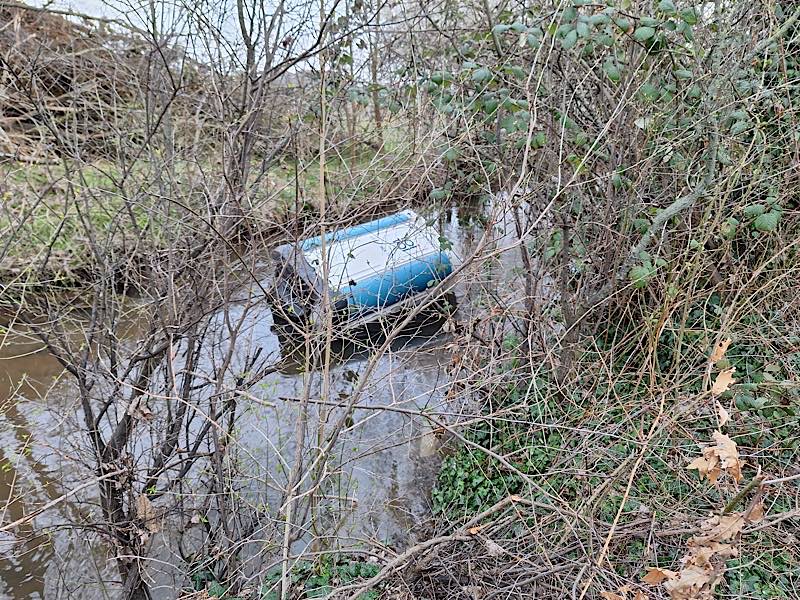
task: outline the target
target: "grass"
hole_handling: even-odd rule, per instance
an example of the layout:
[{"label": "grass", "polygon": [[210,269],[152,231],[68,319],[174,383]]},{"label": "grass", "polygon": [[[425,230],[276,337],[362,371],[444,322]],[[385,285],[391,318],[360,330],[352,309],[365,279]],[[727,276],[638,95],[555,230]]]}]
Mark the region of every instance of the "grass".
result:
[{"label": "grass", "polygon": [[[526,517],[518,535],[547,539],[548,552],[557,551],[559,539],[582,538],[587,545],[597,535],[600,544],[613,523],[616,532],[607,556],[616,576],[637,583],[652,565],[676,570],[688,535],[654,538],[660,529],[682,529],[724,507],[739,487],[726,480],[714,486],[686,468],[719,427],[715,405],[703,391],[707,351],[723,325],[725,303],[717,293],[695,300],[687,299],[688,309],[666,323],[655,340],[648,331],[652,326],[633,311],[609,318],[606,329],[589,341],[575,366],[576,376],[564,387],[542,366],[546,361],[532,361],[513,337],[508,338],[502,360],[488,364],[494,375],[485,379],[484,393],[488,396],[484,419],[462,432],[470,445],[458,443],[444,460],[433,495],[434,507],[442,522],[461,522],[513,494],[576,513],[585,523],[565,518],[565,523],[546,525],[546,512]],[[796,435],[800,405],[800,358],[795,323],[756,313],[735,324],[734,341],[718,369],[736,366],[737,385],[717,399],[733,416],[723,430],[737,443],[745,464],[743,485],[758,473],[785,474],[800,462],[800,441]],[[742,537],[739,557],[728,562],[724,593],[762,599],[783,597],[800,583],[800,551],[786,544],[782,528],[766,528]],[[790,514],[796,507],[796,483],[767,492],[770,515]],[[626,490],[627,477],[641,452],[643,459]],[[492,455],[502,455],[518,472],[512,472]],[[652,438],[647,438],[656,418],[661,419]],[[665,412],[659,416],[661,396],[665,398]]]}]

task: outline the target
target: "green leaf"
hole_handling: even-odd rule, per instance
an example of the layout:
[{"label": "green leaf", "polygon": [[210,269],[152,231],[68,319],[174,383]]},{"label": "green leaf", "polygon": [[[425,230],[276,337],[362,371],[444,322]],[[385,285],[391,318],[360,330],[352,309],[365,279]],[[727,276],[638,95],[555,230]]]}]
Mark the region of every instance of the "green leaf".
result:
[{"label": "green leaf", "polygon": [[607,60],[603,65],[603,69],[606,75],[612,82],[616,82],[620,81],[621,77],[621,72],[619,68],[615,62],[611,60]]},{"label": "green leaf", "polygon": [[458,158],[459,154],[457,149],[452,147],[445,151],[443,156],[444,160],[451,162],[456,160]]},{"label": "green leaf", "polygon": [[631,21],[624,17],[619,17],[614,20],[615,24],[623,31],[628,31],[631,27]]},{"label": "green leaf", "polygon": [[740,121],[735,121],[732,125],[729,132],[733,135],[737,135],[751,128],[752,127],[751,123],[747,120],[738,120]]},{"label": "green leaf", "polygon": [[546,143],[546,134],[542,131],[538,131],[532,136],[531,141],[531,147],[535,148],[539,148],[543,147]]},{"label": "green leaf", "polygon": [[754,217],[762,215],[765,212],[766,208],[763,204],[753,204],[745,207],[744,212],[745,216],[750,217]]},{"label": "green leaf", "polygon": [[539,47],[541,42],[539,37],[532,33],[528,33],[526,37],[526,42],[528,46],[535,49]]},{"label": "green leaf", "polygon": [[633,222],[634,229],[640,234],[646,233],[650,226],[650,220],[642,218],[636,218]]},{"label": "green leaf", "polygon": [[660,92],[658,88],[654,85],[650,83],[644,83],[641,87],[639,92],[643,98],[647,100],[652,102],[657,100],[660,96]]},{"label": "green leaf", "polygon": [[698,21],[697,11],[693,8],[687,8],[680,11],[680,15],[682,20],[689,25],[695,25]]},{"label": "green leaf", "polygon": [[652,38],[656,33],[654,27],[645,26],[644,27],[640,27],[635,30],[633,36],[637,41],[643,42],[647,40]]},{"label": "green leaf", "polygon": [[431,191],[429,195],[430,199],[436,201],[445,199],[449,193],[445,190],[440,188],[436,188]]},{"label": "green leaf", "polygon": [[492,33],[495,34],[501,34],[511,29],[511,25],[503,24],[496,24],[492,29]]},{"label": "green leaf", "polygon": [[430,80],[439,85],[443,84],[443,83],[452,81],[453,77],[452,73],[444,71],[437,71],[431,74]]},{"label": "green leaf", "polygon": [[609,24],[611,20],[609,16],[603,13],[599,13],[589,17],[588,22],[595,27],[604,25]]},{"label": "green leaf", "polygon": [[472,81],[479,83],[483,83],[489,81],[492,76],[491,70],[486,67],[480,67],[474,71],[471,77]]},{"label": "green leaf", "polygon": [[656,19],[649,17],[641,17],[639,22],[641,26],[650,27],[654,28],[658,27],[661,23],[658,19]]},{"label": "green leaf", "polygon": [[500,121],[500,127],[510,133],[516,131],[517,120],[512,116],[505,116]]},{"label": "green leaf", "polygon": [[588,36],[590,32],[589,24],[583,21],[579,21],[576,25],[576,31],[579,37],[584,38]]},{"label": "green leaf", "polygon": [[565,50],[568,50],[572,48],[576,45],[578,38],[578,32],[574,29],[573,29],[567,33],[561,41],[562,48]]},{"label": "green leaf", "polygon": [[528,72],[520,66],[513,65],[506,68],[507,72],[508,72],[515,77],[522,79],[526,78],[528,76]]},{"label": "green leaf", "polygon": [[600,43],[608,47],[610,47],[614,45],[614,40],[613,36],[606,34],[600,34],[597,39]]},{"label": "green leaf", "polygon": [[642,265],[631,267],[628,275],[634,286],[635,287],[640,289],[645,287],[652,276],[652,269]]},{"label": "green leaf", "polygon": [[495,98],[490,98],[483,101],[483,111],[488,114],[492,114],[495,113],[499,105],[499,101]]},{"label": "green leaf", "polygon": [[684,69],[678,69],[673,72],[676,78],[681,79],[690,79],[692,76],[692,72],[688,70]]},{"label": "green leaf", "polygon": [[738,220],[730,216],[721,226],[721,233],[723,237],[727,239],[731,239],[735,236],[739,222]]},{"label": "green leaf", "polygon": [[772,211],[759,215],[755,220],[753,224],[754,228],[758,231],[767,232],[772,232],[777,228],[781,213],[778,211],[772,210]]},{"label": "green leaf", "polygon": [[658,7],[660,11],[670,15],[674,15],[677,11],[675,4],[670,0],[660,0]]}]

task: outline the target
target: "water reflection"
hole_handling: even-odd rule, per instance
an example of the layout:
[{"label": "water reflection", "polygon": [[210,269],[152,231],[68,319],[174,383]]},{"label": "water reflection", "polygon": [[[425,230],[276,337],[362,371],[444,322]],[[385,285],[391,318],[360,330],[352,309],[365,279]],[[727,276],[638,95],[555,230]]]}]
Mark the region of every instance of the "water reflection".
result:
[{"label": "water reflection", "polygon": [[[334,332],[327,404],[322,401],[322,377],[315,371],[321,353],[301,333],[276,324],[265,302],[250,308],[237,347],[234,369],[243,368],[256,350],[280,363],[280,369],[259,383],[251,401],[242,398],[236,451],[247,479],[236,483],[254,506],[264,505],[273,510],[277,491],[286,486],[286,469],[294,453],[293,436],[300,398],[311,398],[307,435],[310,440],[342,414],[357,388],[360,392],[328,466],[334,470],[320,494],[317,516],[305,525],[329,547],[345,548],[372,543],[404,544],[414,540],[419,523],[428,515],[428,493],[438,465],[438,441],[423,413],[438,414],[450,410],[451,327],[470,318],[488,293],[518,294],[520,289],[513,271],[517,260],[507,252],[475,267],[463,277],[456,290],[460,305],[455,319],[452,315],[453,300],[448,298],[449,308],[424,312],[393,339],[384,355],[374,355],[396,323],[378,320],[364,331]],[[76,413],[77,397],[57,361],[25,334],[0,339],[0,521],[11,522],[81,482],[94,468],[74,458],[86,454],[86,443]],[[108,591],[86,587],[102,579],[98,573],[114,567],[98,542],[65,529],[55,529],[48,539],[36,533],[70,522],[91,523],[97,516],[91,489],[79,499],[61,504],[17,532],[18,538],[0,538],[0,597],[19,599],[78,595],[83,598],[103,597]],[[486,222],[469,207],[442,211],[437,222],[463,260],[483,233]],[[227,343],[223,316],[217,316],[218,338],[211,343],[217,352]],[[214,380],[214,348],[202,368]],[[493,240],[495,249],[508,230],[508,223],[499,223],[500,237]],[[230,307],[228,316],[235,322],[238,308]],[[164,586],[166,597],[174,597],[174,587]]]}]

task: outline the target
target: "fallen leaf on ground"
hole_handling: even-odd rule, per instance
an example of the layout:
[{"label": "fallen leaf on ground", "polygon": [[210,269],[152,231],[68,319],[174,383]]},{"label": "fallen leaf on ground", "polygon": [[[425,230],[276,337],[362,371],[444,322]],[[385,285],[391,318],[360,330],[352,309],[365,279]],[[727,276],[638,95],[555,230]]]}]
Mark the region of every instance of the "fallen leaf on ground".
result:
[{"label": "fallen leaf on ground", "polygon": [[713,395],[719,395],[727,391],[735,381],[733,374],[736,371],[735,366],[720,372],[717,376],[712,386],[711,391]]},{"label": "fallen leaf on ground", "polygon": [[680,571],[677,578],[671,579],[664,583],[664,588],[670,595],[673,600],[688,600],[706,598],[711,598],[711,595],[701,595],[702,589],[712,583],[713,578],[713,574],[708,572],[708,570],[696,565],[689,565]]},{"label": "fallen leaf on ground", "polygon": [[624,596],[611,592],[604,591],[600,593],[601,598],[605,600],[625,600]]},{"label": "fallen leaf on ground", "polygon": [[704,535],[694,538],[698,544],[712,542],[724,542],[730,540],[740,533],[745,523],[744,515],[739,514],[730,514],[732,515],[715,516],[705,521],[701,525],[701,529],[705,532]]},{"label": "fallen leaf on ground", "polygon": [[641,581],[650,585],[657,585],[671,578],[675,577],[678,574],[669,570],[657,568],[648,568],[648,572]]},{"label": "fallen leaf on ground", "polygon": [[484,541],[488,554],[492,557],[499,557],[505,553],[504,548],[489,538]]},{"label": "fallen leaf on ground", "polygon": [[714,348],[708,360],[713,364],[715,364],[721,360],[724,356],[726,352],[732,341],[730,338],[726,338],[717,343]]},{"label": "fallen leaf on ground", "polygon": [[474,535],[478,534],[481,530],[487,526],[486,524],[481,524],[483,525],[477,525],[472,527],[468,529],[468,531],[470,535]]},{"label": "fallen leaf on ground", "polygon": [[721,472],[725,471],[737,482],[741,481],[743,463],[740,459],[736,443],[729,437],[719,431],[715,431],[712,436],[716,444],[703,449],[702,456],[695,459],[686,467],[691,470],[698,470],[701,475],[707,477],[712,483],[716,482]]},{"label": "fallen leaf on ground", "polygon": [[731,475],[737,483],[742,479],[742,475],[741,471],[743,464],[740,459],[736,443],[728,436],[716,430],[712,435],[716,443],[715,452],[719,456],[721,468],[731,474]]}]

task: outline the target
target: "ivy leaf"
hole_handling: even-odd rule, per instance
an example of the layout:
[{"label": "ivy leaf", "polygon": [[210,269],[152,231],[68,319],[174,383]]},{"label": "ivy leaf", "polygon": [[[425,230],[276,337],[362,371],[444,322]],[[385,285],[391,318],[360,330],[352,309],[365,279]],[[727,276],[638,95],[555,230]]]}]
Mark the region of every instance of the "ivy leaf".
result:
[{"label": "ivy leaf", "polygon": [[727,239],[731,239],[735,236],[739,222],[738,220],[730,216],[721,226],[721,233],[723,237]]},{"label": "ivy leaf", "polygon": [[751,128],[751,123],[747,120],[738,120],[740,121],[735,121],[732,125],[729,132],[733,135],[737,135]]},{"label": "ivy leaf", "polygon": [[660,11],[670,15],[674,15],[677,11],[675,4],[670,0],[660,0],[658,7]]},{"label": "ivy leaf", "polygon": [[765,212],[766,208],[764,204],[753,204],[745,207],[744,212],[745,216],[750,217],[755,217],[761,215]]},{"label": "ivy leaf", "polygon": [[638,265],[631,268],[629,272],[629,278],[632,282],[634,287],[640,289],[646,287],[650,278],[652,275],[652,268],[642,265]]},{"label": "ivy leaf", "polygon": [[483,111],[488,114],[492,114],[495,113],[499,105],[499,101],[495,98],[490,98],[483,101]]},{"label": "ivy leaf", "polygon": [[531,147],[535,148],[539,148],[543,147],[546,143],[546,134],[542,131],[538,131],[532,136],[531,143]]},{"label": "ivy leaf", "polygon": [[603,13],[599,13],[589,17],[588,21],[591,25],[596,26],[600,26],[605,25],[610,23],[610,17]]},{"label": "ivy leaf", "polygon": [[491,79],[492,74],[489,68],[485,67],[480,67],[474,71],[471,77],[472,81],[479,83],[483,83]]},{"label": "ivy leaf", "polygon": [[506,24],[496,24],[492,29],[492,33],[495,34],[501,34],[506,32],[511,29],[511,26]]},{"label": "ivy leaf", "polygon": [[643,42],[651,38],[655,35],[655,28],[647,26],[637,28],[634,32],[633,36],[638,42]]},{"label": "ivy leaf", "polygon": [[622,30],[626,32],[631,29],[631,24],[630,20],[624,17],[617,17],[614,21],[617,26]]},{"label": "ivy leaf", "polygon": [[608,60],[603,64],[603,69],[606,75],[612,82],[616,82],[620,81],[621,77],[621,72],[619,68],[614,61]]},{"label": "ivy leaf", "polygon": [[509,73],[515,77],[523,79],[528,76],[528,72],[520,66],[513,65],[506,68]]},{"label": "ivy leaf", "polygon": [[694,8],[687,8],[680,11],[681,18],[685,23],[689,25],[693,25],[697,24],[698,20],[697,13]]},{"label": "ivy leaf", "polygon": [[772,210],[772,211],[759,215],[755,220],[753,224],[754,228],[758,231],[767,232],[771,232],[776,229],[779,221],[780,215],[779,211]]},{"label": "ivy leaf", "polygon": [[458,152],[456,148],[455,148],[450,147],[447,151],[446,150],[443,156],[444,160],[449,161],[451,162],[456,160],[458,157]]},{"label": "ivy leaf", "polygon": [[576,31],[579,37],[584,38],[588,36],[590,32],[590,29],[588,23],[583,21],[579,21],[576,25]]},{"label": "ivy leaf", "polygon": [[578,32],[574,29],[573,29],[567,33],[561,41],[562,48],[565,50],[568,50],[572,48],[576,45],[578,38]]}]

